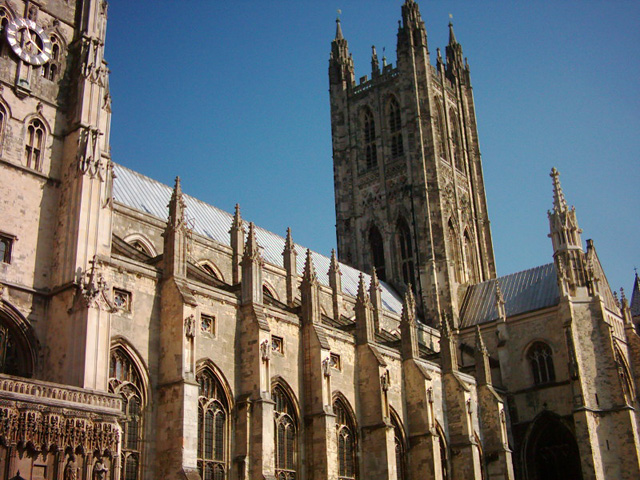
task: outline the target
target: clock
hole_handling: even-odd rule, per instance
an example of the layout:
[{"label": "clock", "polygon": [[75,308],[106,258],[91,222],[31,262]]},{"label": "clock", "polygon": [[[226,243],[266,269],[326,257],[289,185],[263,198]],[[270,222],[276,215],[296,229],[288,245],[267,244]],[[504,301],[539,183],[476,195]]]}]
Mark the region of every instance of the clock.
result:
[{"label": "clock", "polygon": [[44,64],[50,59],[52,51],[52,44],[42,28],[38,26],[35,22],[29,19],[21,18],[17,18],[7,24],[6,33],[7,41],[17,56],[27,63],[38,66]]}]

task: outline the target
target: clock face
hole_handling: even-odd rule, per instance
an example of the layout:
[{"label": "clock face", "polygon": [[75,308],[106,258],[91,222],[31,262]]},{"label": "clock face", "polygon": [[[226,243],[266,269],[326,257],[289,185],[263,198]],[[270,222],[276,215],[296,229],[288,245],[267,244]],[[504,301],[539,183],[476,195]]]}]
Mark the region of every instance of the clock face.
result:
[{"label": "clock face", "polygon": [[31,20],[23,18],[16,18],[7,25],[6,31],[7,41],[13,50],[23,61],[36,66],[45,64],[50,58],[52,50],[52,45],[44,30]]}]

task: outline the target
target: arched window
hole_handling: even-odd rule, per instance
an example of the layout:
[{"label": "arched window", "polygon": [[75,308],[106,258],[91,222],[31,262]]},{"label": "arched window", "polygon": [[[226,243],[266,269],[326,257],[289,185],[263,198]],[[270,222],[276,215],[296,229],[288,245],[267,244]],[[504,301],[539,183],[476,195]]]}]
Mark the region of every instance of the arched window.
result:
[{"label": "arched window", "polygon": [[386,280],[384,249],[383,239],[377,227],[372,226],[369,232],[369,240],[371,251],[372,267],[375,267],[379,279]]},{"label": "arched window", "polygon": [[437,433],[439,442],[440,462],[440,468],[442,476],[442,480],[450,480],[449,467],[449,462],[448,447],[446,442],[446,438],[444,432],[438,423],[437,428]]},{"label": "arched window", "polygon": [[391,420],[393,425],[394,431],[395,452],[397,475],[397,480],[406,480],[406,474],[405,451],[406,453],[404,432],[395,414],[391,414]]},{"label": "arched window", "polygon": [[273,386],[272,395],[275,405],[274,415],[275,417],[275,423],[276,477],[277,480],[295,480],[297,471],[297,427],[295,411],[292,400],[280,385]]},{"label": "arched window", "polygon": [[478,275],[476,257],[475,252],[469,231],[465,230],[463,237],[463,245],[465,257],[467,281],[471,283],[476,283],[478,280]]},{"label": "arched window", "polygon": [[453,223],[453,220],[450,218],[448,222],[448,241],[450,250],[451,258],[453,262],[455,279],[458,283],[462,283],[461,276],[461,266],[459,246],[458,238],[456,230]]},{"label": "arched window", "polygon": [[455,167],[462,172],[464,172],[464,155],[462,145],[462,138],[458,118],[452,107],[450,110],[450,116],[453,146],[453,154]]},{"label": "arched window", "polygon": [[339,480],[352,480],[356,478],[356,429],[352,418],[346,406],[341,399],[336,399],[333,405],[333,409],[336,416],[336,428],[338,439],[338,476]]},{"label": "arched window", "polygon": [[389,102],[389,128],[391,140],[391,157],[396,158],[401,156],[404,154],[403,139],[401,128],[401,119],[400,106],[395,97],[392,97]]},{"label": "arched window", "polygon": [[209,263],[204,263],[200,265],[208,274],[217,279],[220,279],[218,274],[214,269]]},{"label": "arched window", "polygon": [[5,126],[7,119],[7,113],[4,107],[0,104],[0,153],[2,150],[1,144],[2,146],[4,142],[4,134]]},{"label": "arched window", "polygon": [[50,39],[52,47],[51,54],[49,61],[44,65],[41,71],[42,76],[48,80],[55,81],[60,67],[61,47],[61,43],[56,35],[51,35]]},{"label": "arched window", "polygon": [[223,480],[227,479],[228,465],[229,413],[229,406],[222,385],[215,375],[208,369],[204,369],[196,377],[199,387],[198,441],[198,467],[201,480]]},{"label": "arched window", "polygon": [[27,167],[40,171],[42,167],[42,158],[45,139],[45,128],[42,122],[38,119],[34,119],[28,124],[25,145],[25,163]]},{"label": "arched window", "polygon": [[112,393],[120,394],[123,399],[123,408],[124,418],[120,422],[122,430],[122,444],[121,479],[126,480],[137,480],[141,478],[141,458],[144,426],[143,422],[146,403],[145,389],[142,380],[141,373],[129,355],[120,345],[110,350],[109,389]]},{"label": "arched window", "polygon": [[435,123],[437,127],[437,135],[436,133],[439,149],[439,156],[443,159],[447,160],[447,150],[446,141],[447,135],[444,120],[444,115],[440,101],[436,97],[435,102],[435,110],[434,114],[435,118]]},{"label": "arched window", "polygon": [[537,385],[553,382],[555,381],[555,375],[552,352],[551,348],[546,344],[542,342],[535,342],[529,349],[527,357],[531,366],[534,383]]},{"label": "arched window", "polygon": [[32,373],[30,354],[28,342],[20,332],[20,325],[16,325],[13,321],[0,316],[0,373],[23,377],[31,377]]},{"label": "arched window", "polygon": [[365,169],[368,170],[372,169],[377,166],[377,155],[375,127],[375,121],[371,110],[367,109],[364,114],[364,131],[363,129],[364,137],[365,163]]},{"label": "arched window", "polygon": [[397,225],[397,234],[399,246],[400,258],[400,263],[403,281],[407,285],[411,284],[415,287],[414,274],[414,263],[411,233],[407,223],[403,218],[399,218]]},{"label": "arched window", "polygon": [[6,39],[6,28],[11,18],[9,13],[6,8],[0,6],[0,55],[6,54],[6,49],[5,44],[7,44]]}]

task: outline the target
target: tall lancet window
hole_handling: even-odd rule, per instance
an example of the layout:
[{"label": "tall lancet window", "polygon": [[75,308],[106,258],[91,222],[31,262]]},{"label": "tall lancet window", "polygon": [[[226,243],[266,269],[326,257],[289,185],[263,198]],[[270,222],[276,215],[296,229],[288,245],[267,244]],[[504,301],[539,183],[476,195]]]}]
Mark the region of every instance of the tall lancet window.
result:
[{"label": "tall lancet window", "polygon": [[392,414],[391,419],[394,430],[395,451],[397,475],[397,480],[406,480],[406,471],[405,454],[406,450],[405,445],[404,431],[398,419],[395,414]]},{"label": "tall lancet window", "polygon": [[123,399],[123,409],[124,417],[120,422],[122,430],[122,441],[121,480],[137,480],[141,478],[141,458],[144,426],[143,417],[146,404],[146,396],[141,374],[132,359],[122,347],[118,346],[112,349],[110,356],[109,390],[113,393],[120,394]]},{"label": "tall lancet window", "polygon": [[384,250],[383,238],[376,226],[372,226],[369,232],[369,240],[371,252],[372,267],[375,267],[379,279],[386,281],[386,276]]},{"label": "tall lancet window", "polygon": [[276,458],[276,480],[295,480],[297,477],[297,424],[295,412],[292,401],[289,396],[280,385],[273,386],[272,395],[275,405],[275,436]]},{"label": "tall lancet window", "polygon": [[415,288],[414,271],[414,263],[411,233],[408,225],[404,218],[399,218],[397,225],[397,237],[399,246],[401,274],[405,284],[412,284]]},{"label": "tall lancet window", "polygon": [[478,275],[477,261],[475,251],[469,230],[465,230],[463,237],[463,242],[466,266],[467,281],[471,283],[475,283],[479,282]]},{"label": "tall lancet window", "polygon": [[364,113],[363,135],[364,139],[365,167],[366,170],[370,170],[377,166],[377,155],[375,126],[375,122],[373,114],[370,109],[366,109]]},{"label": "tall lancet window", "polygon": [[435,123],[437,127],[437,132],[436,136],[438,141],[439,153],[440,158],[446,160],[448,155],[447,154],[447,147],[446,140],[447,136],[446,129],[444,121],[444,115],[440,101],[436,98],[434,103],[435,107],[435,111],[434,113],[435,119]]},{"label": "tall lancet window", "polygon": [[223,389],[219,379],[206,367],[195,376],[199,386],[198,438],[198,468],[201,480],[223,480],[227,479],[228,465],[229,413],[229,406]]},{"label": "tall lancet window", "polygon": [[456,282],[462,283],[461,272],[461,262],[458,236],[455,228],[452,219],[450,218],[448,223],[447,234],[450,253],[450,259],[453,263],[454,273]]},{"label": "tall lancet window", "polygon": [[341,399],[337,399],[333,405],[333,409],[336,416],[336,428],[338,439],[338,476],[339,480],[352,480],[356,479],[356,439],[355,435],[356,431],[354,423],[348,409]]},{"label": "tall lancet window", "polygon": [[389,129],[391,141],[391,157],[396,158],[401,156],[404,154],[403,139],[401,128],[401,119],[400,106],[395,97],[391,97],[389,104]]},{"label": "tall lancet window", "polygon": [[452,136],[453,149],[454,163],[456,168],[462,172],[464,172],[464,155],[463,148],[462,139],[458,117],[452,109],[450,109],[450,116]]},{"label": "tall lancet window", "polygon": [[45,139],[45,128],[42,122],[38,119],[34,119],[29,124],[27,128],[25,146],[25,163],[28,168],[40,171],[42,167],[42,158]]}]

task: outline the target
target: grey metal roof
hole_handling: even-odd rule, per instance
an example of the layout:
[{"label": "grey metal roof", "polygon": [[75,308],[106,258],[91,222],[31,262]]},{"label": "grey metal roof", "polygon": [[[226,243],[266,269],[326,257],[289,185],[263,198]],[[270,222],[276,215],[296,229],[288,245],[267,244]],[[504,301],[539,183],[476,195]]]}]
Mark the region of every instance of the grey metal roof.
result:
[{"label": "grey metal roof", "polygon": [[[551,263],[501,277],[497,279],[505,301],[505,308],[507,317],[555,305],[559,302],[559,294],[555,266]],[[467,327],[491,321],[498,318],[496,306],[496,280],[490,280],[469,287],[464,298],[461,314],[461,327]]]},{"label": "grey metal roof", "polygon": [[[171,197],[172,188],[132,170],[114,163],[114,173],[113,196],[116,201],[133,209],[144,212],[165,221],[168,216],[168,204]],[[229,232],[233,215],[188,195],[184,195],[187,217],[195,232],[226,246],[230,246],[230,237]],[[264,261],[283,268],[284,238],[271,232],[256,226],[257,243],[263,248]],[[341,263],[343,293],[356,297],[360,271]],[[400,315],[402,308],[402,299],[387,285],[381,281],[383,308]],[[316,252],[311,252],[319,281],[322,285],[329,286],[328,272],[331,259]],[[296,244],[298,274],[302,275],[304,264],[306,248]],[[364,274],[367,285],[370,281],[370,275]]]}]

